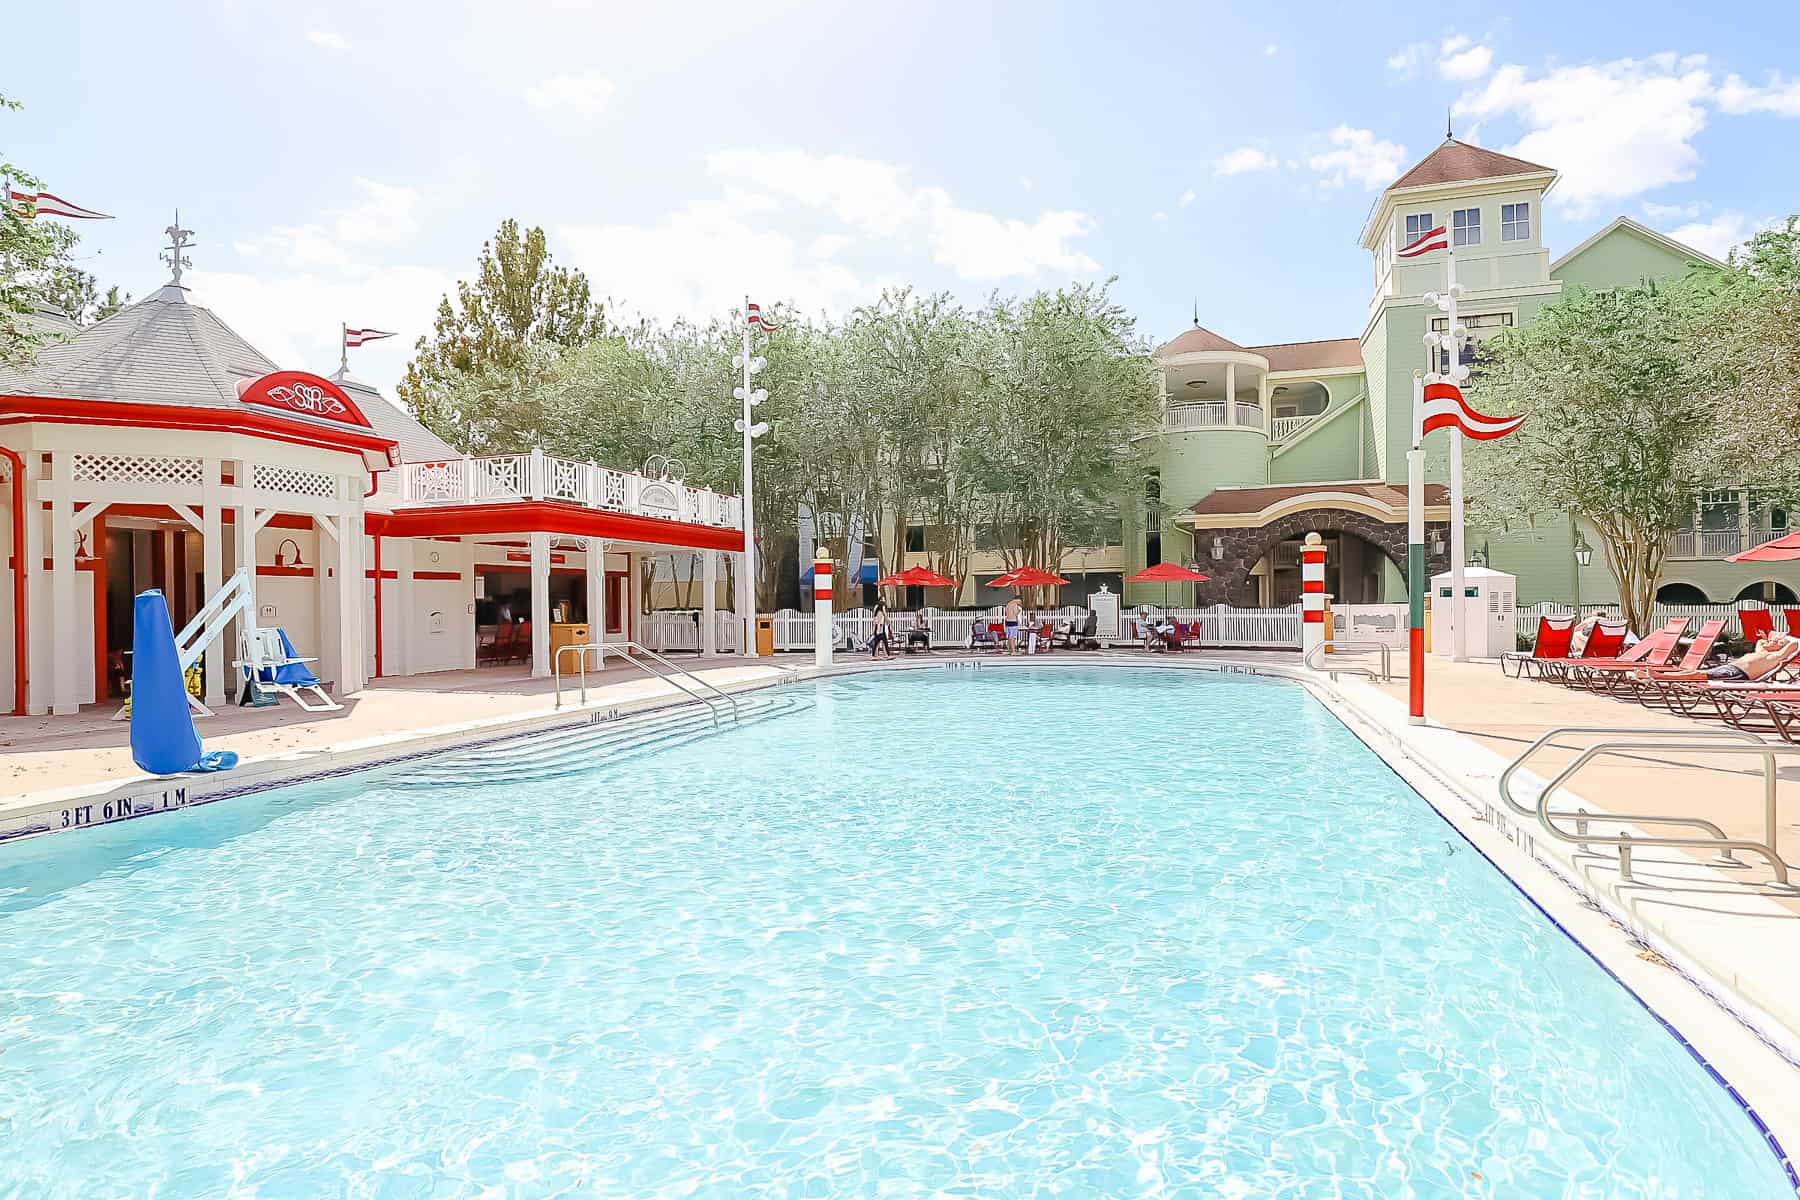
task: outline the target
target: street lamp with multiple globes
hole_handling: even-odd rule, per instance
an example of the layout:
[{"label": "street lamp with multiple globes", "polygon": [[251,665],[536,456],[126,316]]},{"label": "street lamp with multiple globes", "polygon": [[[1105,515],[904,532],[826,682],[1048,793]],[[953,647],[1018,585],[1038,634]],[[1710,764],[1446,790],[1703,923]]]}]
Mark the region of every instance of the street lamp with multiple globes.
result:
[{"label": "street lamp with multiple globes", "polygon": [[733,366],[742,368],[742,384],[734,389],[733,396],[742,402],[742,416],[734,422],[734,429],[742,435],[742,526],[744,541],[743,568],[739,574],[738,609],[742,625],[743,651],[746,658],[755,654],[757,548],[754,525],[753,494],[753,443],[769,431],[769,423],[753,421],[753,410],[767,399],[767,390],[752,387],[752,378],[766,367],[766,359],[752,354],[750,336],[751,325],[747,321],[743,334],[743,350],[733,357]]}]

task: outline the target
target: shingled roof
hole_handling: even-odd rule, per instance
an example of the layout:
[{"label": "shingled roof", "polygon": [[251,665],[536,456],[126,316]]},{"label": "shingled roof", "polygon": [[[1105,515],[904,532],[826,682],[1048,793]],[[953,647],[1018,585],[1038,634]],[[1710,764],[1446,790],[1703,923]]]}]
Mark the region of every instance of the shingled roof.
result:
[{"label": "shingled roof", "polygon": [[436,462],[460,458],[461,454],[407,412],[385,398],[372,385],[341,369],[329,377],[350,395],[378,435],[392,439],[398,443],[402,462]]},{"label": "shingled roof", "polygon": [[1189,329],[1161,347],[1157,353],[1161,355],[1172,355],[1199,352],[1228,351],[1244,351],[1244,347],[1196,324],[1193,328]]},{"label": "shingled roof", "polygon": [[1359,339],[1353,337],[1252,346],[1247,349],[1267,359],[1270,372],[1316,370],[1363,366]]},{"label": "shingled roof", "polygon": [[1390,185],[1390,190],[1437,184],[1550,172],[1551,168],[1449,138]]}]

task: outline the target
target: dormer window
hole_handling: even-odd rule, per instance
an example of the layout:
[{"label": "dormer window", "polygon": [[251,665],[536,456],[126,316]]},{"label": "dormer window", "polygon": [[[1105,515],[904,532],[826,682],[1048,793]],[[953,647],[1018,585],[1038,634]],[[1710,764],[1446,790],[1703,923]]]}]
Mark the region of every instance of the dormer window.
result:
[{"label": "dormer window", "polygon": [[1481,211],[1478,207],[1452,211],[1453,246],[1479,245],[1481,240]]},{"label": "dormer window", "polygon": [[1531,235],[1530,228],[1530,205],[1527,201],[1514,204],[1502,204],[1501,209],[1502,222],[1501,231],[1503,241],[1529,240]]}]

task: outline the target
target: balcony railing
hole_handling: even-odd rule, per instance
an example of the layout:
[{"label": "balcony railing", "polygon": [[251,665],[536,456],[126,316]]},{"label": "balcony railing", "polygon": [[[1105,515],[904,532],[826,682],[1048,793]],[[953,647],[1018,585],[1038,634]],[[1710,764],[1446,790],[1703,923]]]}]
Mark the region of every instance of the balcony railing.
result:
[{"label": "balcony railing", "polygon": [[533,452],[535,453],[404,464],[398,471],[397,507],[518,502],[526,500],[556,500],[603,510],[734,529],[742,528],[741,499],[666,479],[658,479]]},{"label": "balcony railing", "polygon": [[1671,537],[1666,553],[1668,558],[1687,559],[1715,559],[1738,553],[1783,534],[1785,530],[1768,531],[1754,525],[1746,534],[1739,528],[1711,530],[1683,530]]},{"label": "balcony railing", "polygon": [[1284,441],[1294,436],[1318,419],[1318,413],[1313,415],[1278,417],[1273,420],[1272,435],[1274,441]]},{"label": "balcony railing", "polygon": [[1235,422],[1231,421],[1226,401],[1203,401],[1172,405],[1165,411],[1164,426],[1165,430],[1178,431],[1198,429],[1235,427],[1261,430],[1264,426],[1263,410],[1258,403],[1240,401],[1236,406]]}]

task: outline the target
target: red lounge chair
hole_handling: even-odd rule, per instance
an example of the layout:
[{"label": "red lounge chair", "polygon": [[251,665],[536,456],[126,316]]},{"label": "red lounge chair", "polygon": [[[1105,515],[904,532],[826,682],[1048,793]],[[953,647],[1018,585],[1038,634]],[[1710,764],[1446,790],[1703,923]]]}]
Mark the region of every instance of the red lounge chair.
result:
[{"label": "red lounge chair", "polygon": [[1614,659],[1624,650],[1629,627],[1622,620],[1614,622],[1597,622],[1581,654],[1562,658],[1536,659],[1538,678],[1559,678],[1571,665],[1587,661],[1600,661]]},{"label": "red lounge chair", "polygon": [[1675,675],[1669,672],[1649,673],[1641,683],[1642,688],[1655,690],[1654,699],[1645,699],[1645,703],[1667,708],[1679,714],[1702,719],[1720,719],[1730,723],[1744,710],[1735,702],[1741,697],[1794,694],[1800,697],[1800,682],[1795,682],[1795,664],[1800,655],[1800,639],[1790,643],[1782,657],[1756,680],[1709,680],[1701,674]]},{"label": "red lounge chair", "polygon": [[1680,662],[1673,665],[1626,672],[1611,672],[1605,688],[1609,693],[1623,691],[1647,705],[1653,705],[1661,690],[1649,685],[1654,681],[1668,679],[1685,680],[1704,679],[1702,668],[1726,624],[1723,618],[1710,618],[1704,621],[1699,631],[1689,644]]},{"label": "red lounge chair", "polygon": [[1788,608],[1782,612],[1785,620],[1788,633],[1793,636],[1800,637],[1800,608]]},{"label": "red lounge chair", "polygon": [[1663,627],[1642,640],[1629,650],[1609,660],[1572,661],[1565,669],[1562,678],[1567,685],[1596,690],[1603,679],[1611,672],[1631,672],[1642,668],[1666,665],[1677,653],[1681,636],[1685,631],[1690,619],[1685,617],[1670,618]]},{"label": "red lounge chair", "polygon": [[[1503,674],[1519,678],[1531,672],[1533,660],[1567,658],[1576,618],[1571,615],[1564,617],[1541,616],[1532,651],[1514,651],[1503,653],[1501,659]],[[1509,662],[1514,666],[1512,672],[1507,670]]]},{"label": "red lounge chair", "polygon": [[1007,642],[1004,622],[990,622],[988,626],[989,634],[992,641],[991,648],[998,652],[1006,649]]},{"label": "red lounge chair", "polygon": [[1747,642],[1753,644],[1763,639],[1773,632],[1773,613],[1765,609],[1747,609],[1739,609],[1739,626],[1741,637]]}]

